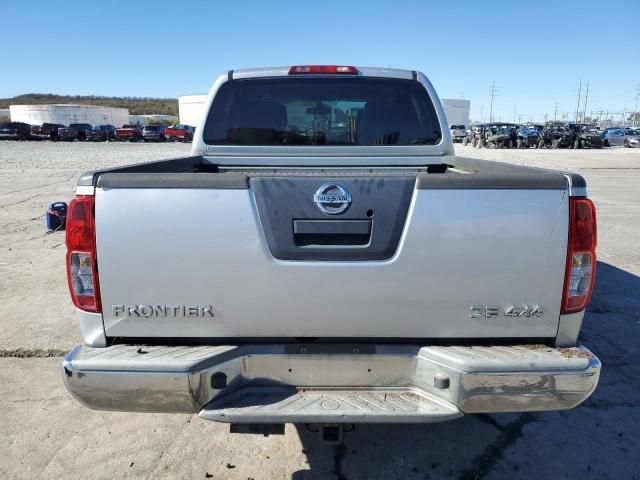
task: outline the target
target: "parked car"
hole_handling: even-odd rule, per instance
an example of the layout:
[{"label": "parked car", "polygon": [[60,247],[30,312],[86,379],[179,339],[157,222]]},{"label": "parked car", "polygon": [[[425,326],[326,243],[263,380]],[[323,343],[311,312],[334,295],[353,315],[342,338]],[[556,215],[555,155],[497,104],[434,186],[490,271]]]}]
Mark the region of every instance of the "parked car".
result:
[{"label": "parked car", "polygon": [[112,125],[94,125],[92,129],[87,136],[87,140],[92,141],[107,141],[116,139],[115,134],[116,128]]},{"label": "parked car", "polygon": [[638,131],[628,128],[618,128],[614,129],[608,130],[603,140],[604,145],[608,147],[611,146],[627,146],[630,139],[636,138],[639,136]]},{"label": "parked car", "polygon": [[603,139],[595,126],[590,124],[569,124],[568,126],[573,134],[573,148],[603,148]]},{"label": "parked car", "polygon": [[517,138],[517,130],[518,126],[516,124],[506,123],[493,123],[485,126],[484,133],[484,143],[487,148],[512,148],[516,146]]},{"label": "parked car", "polygon": [[602,139],[604,139],[608,131],[612,130],[614,128],[606,128],[604,129],[600,129],[599,131],[599,135],[600,135]]},{"label": "parked car", "polygon": [[31,135],[33,138],[44,139],[48,139],[54,141],[58,141],[58,130],[61,128],[66,128],[65,125],[52,123],[44,123],[40,126],[31,126]]},{"label": "parked car", "polygon": [[543,129],[543,125],[530,124],[522,125],[517,131],[516,148],[537,148],[539,139],[540,133]]},{"label": "parked car", "polygon": [[[85,344],[72,349],[60,364],[61,379],[73,396],[88,408],[116,411],[196,413],[204,420],[231,423],[231,432],[285,433],[284,423],[313,424],[326,440],[338,441],[355,423],[428,423],[455,419],[467,414],[572,409],[589,397],[597,385],[602,364],[578,339],[582,321],[593,290],[596,266],[596,213],[581,175],[455,156],[454,145],[444,131],[449,127],[437,113],[443,107],[425,75],[416,71],[342,66],[298,66],[225,72],[213,85],[189,156],[81,174],[77,198],[70,203],[67,218],[67,278]],[[331,122],[353,104],[363,105],[357,121]]]},{"label": "parked car", "polygon": [[176,141],[188,142],[192,141],[194,132],[194,128],[187,125],[180,124],[172,126],[166,128],[165,133],[166,139],[171,142]]},{"label": "parked car", "polygon": [[636,148],[640,147],[640,130],[635,130],[635,135],[631,136],[625,140],[624,146],[630,148]]},{"label": "parked car", "polygon": [[153,141],[156,142],[162,142],[167,140],[165,133],[166,127],[163,125],[148,125],[143,128],[142,133],[142,137],[145,142]]},{"label": "parked car", "polygon": [[31,126],[25,123],[21,122],[4,122],[0,124],[0,139],[27,140],[31,138]]},{"label": "parked car", "polygon": [[132,124],[128,124],[116,129],[115,134],[116,139],[120,141],[125,141],[136,142],[142,139],[142,130],[140,126]]},{"label": "parked car", "polygon": [[65,141],[72,141],[76,140],[83,141],[87,139],[87,137],[92,130],[92,125],[85,123],[76,123],[68,125],[70,127],[58,128],[58,139]]},{"label": "parked car", "polygon": [[467,131],[465,125],[459,124],[454,124],[449,127],[450,129],[451,137],[454,143],[457,142],[463,142],[464,138],[467,137]]},{"label": "parked car", "polygon": [[538,148],[544,148],[544,147],[556,149],[561,148],[569,148],[574,146],[574,135],[566,124],[550,124],[543,129],[538,140]]}]

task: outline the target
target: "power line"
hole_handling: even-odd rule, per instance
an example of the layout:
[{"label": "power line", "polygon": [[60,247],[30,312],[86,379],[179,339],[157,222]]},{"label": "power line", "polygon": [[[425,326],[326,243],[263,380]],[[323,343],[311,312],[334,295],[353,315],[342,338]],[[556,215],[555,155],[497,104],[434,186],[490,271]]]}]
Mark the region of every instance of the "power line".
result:
[{"label": "power line", "polygon": [[633,125],[635,128],[638,124],[638,103],[640,96],[640,83],[636,89],[636,100],[634,112],[634,118]]},{"label": "power line", "polygon": [[587,103],[589,92],[589,79],[587,82],[587,86],[586,91],[584,104],[583,115],[583,123],[585,120],[587,108]]},{"label": "power line", "polygon": [[578,121],[578,119],[580,104],[581,96],[582,80],[580,79],[578,94],[577,104],[575,112],[575,120]]}]

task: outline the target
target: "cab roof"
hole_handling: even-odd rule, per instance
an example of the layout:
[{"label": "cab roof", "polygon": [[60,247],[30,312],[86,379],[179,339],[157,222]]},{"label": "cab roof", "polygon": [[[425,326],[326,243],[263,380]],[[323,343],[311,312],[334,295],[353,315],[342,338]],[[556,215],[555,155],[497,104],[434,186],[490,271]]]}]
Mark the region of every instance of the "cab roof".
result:
[{"label": "cab roof", "polygon": [[[228,75],[229,79],[242,79],[266,77],[285,77],[290,75],[290,70],[294,67],[301,67],[299,66],[281,66],[279,67],[269,67],[229,70]],[[416,79],[417,72],[410,70],[390,68],[372,67],[366,67],[352,66],[357,72],[357,76],[363,76],[404,79]],[[350,74],[340,73],[336,75],[346,76]],[[320,75],[334,75],[330,73]]]}]

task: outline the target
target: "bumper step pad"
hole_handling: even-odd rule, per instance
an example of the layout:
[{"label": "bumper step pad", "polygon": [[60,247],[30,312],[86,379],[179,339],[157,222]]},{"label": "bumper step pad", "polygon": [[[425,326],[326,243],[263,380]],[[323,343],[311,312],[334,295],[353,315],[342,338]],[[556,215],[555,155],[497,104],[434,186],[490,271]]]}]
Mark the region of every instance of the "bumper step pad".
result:
[{"label": "bumper step pad", "polygon": [[417,389],[376,388],[372,389],[297,389],[289,387],[247,387],[211,402],[200,411],[199,416],[204,419],[221,422],[264,423],[424,423],[446,421],[462,416],[462,412],[454,405],[436,398]]}]

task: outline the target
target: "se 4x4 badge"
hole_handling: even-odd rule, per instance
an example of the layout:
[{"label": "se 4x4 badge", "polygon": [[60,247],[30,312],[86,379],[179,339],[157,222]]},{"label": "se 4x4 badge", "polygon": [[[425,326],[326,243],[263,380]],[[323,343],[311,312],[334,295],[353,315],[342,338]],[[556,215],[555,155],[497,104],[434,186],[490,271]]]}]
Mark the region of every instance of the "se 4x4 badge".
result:
[{"label": "se 4x4 badge", "polygon": [[471,312],[469,316],[471,318],[491,318],[500,316],[513,317],[543,317],[543,308],[539,305],[530,306],[526,305],[509,305],[503,308],[499,306],[481,305],[475,305],[470,307]]}]

